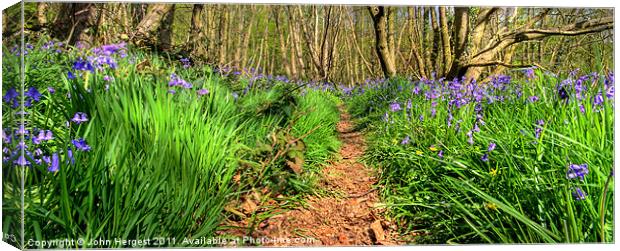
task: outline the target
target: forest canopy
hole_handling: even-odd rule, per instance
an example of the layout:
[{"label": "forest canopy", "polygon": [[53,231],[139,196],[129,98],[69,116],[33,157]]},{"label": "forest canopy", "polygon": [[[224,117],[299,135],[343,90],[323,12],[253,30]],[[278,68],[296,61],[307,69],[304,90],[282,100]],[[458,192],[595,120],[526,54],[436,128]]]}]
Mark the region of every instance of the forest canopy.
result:
[{"label": "forest canopy", "polygon": [[[417,6],[263,5],[95,3],[25,3],[25,31],[28,36],[47,35],[72,45],[93,46],[125,41],[140,47],[184,57],[190,56],[192,61],[230,70],[247,71],[252,70],[271,75],[286,75],[292,79],[337,82],[350,84],[363,82],[367,79],[399,75],[420,78],[446,78],[465,77],[478,80],[513,69],[536,67],[552,72],[586,66],[596,70],[613,68],[613,9],[561,8],[483,7]],[[6,40],[19,38],[19,4],[6,10],[3,31]]]}]

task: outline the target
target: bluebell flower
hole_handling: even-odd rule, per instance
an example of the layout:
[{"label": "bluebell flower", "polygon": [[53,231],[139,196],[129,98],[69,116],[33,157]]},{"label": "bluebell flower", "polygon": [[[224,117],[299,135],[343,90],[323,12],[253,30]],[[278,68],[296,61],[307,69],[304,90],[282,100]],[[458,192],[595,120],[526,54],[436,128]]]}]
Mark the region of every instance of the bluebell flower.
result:
[{"label": "bluebell flower", "polygon": [[489,161],[489,157],[488,153],[485,153],[481,158],[482,161],[487,162]]},{"label": "bluebell flower", "polygon": [[7,134],[4,128],[2,131],[2,134],[3,142],[7,144],[10,144],[12,140],[11,139],[11,135]]},{"label": "bluebell flower", "polygon": [[604,102],[603,96],[601,92],[599,91],[595,97],[593,99],[593,105],[596,106],[602,106]]},{"label": "bluebell flower", "polygon": [[197,94],[200,96],[209,94],[209,90],[207,89],[201,89],[197,91]]},{"label": "bluebell flower", "polygon": [[53,155],[52,155],[48,169],[49,172],[57,172],[59,169],[59,158],[58,153],[53,153]]},{"label": "bluebell flower", "polygon": [[70,70],[67,75],[68,79],[75,79],[75,76]]},{"label": "bluebell flower", "polygon": [[69,163],[69,160],[72,165],[75,163],[75,159],[74,158],[73,153],[70,147],[67,150],[67,154],[68,160],[67,160]]},{"label": "bluebell flower", "polygon": [[47,87],[48,92],[51,94],[55,93],[55,89],[52,87]]},{"label": "bluebell flower", "polygon": [[86,114],[82,112],[76,112],[71,120],[72,121],[77,124],[80,124],[88,121],[89,120],[87,114]]},{"label": "bluebell flower", "polygon": [[540,99],[536,96],[531,96],[528,98],[529,102],[533,103],[539,100]]},{"label": "bluebell flower", "polygon": [[587,194],[581,189],[577,187],[572,193],[574,199],[578,201],[586,199]]},{"label": "bluebell flower", "polygon": [[409,143],[410,139],[411,138],[407,135],[401,142],[401,145],[405,145]]},{"label": "bluebell flower", "polygon": [[571,179],[580,178],[582,181],[589,172],[588,165],[586,164],[576,165],[578,164],[569,164],[569,167],[567,171],[566,177],[567,179]]},{"label": "bluebell flower", "polygon": [[390,110],[393,112],[399,111],[402,110],[402,109],[399,103],[395,102],[394,102],[390,104]]},{"label": "bluebell flower", "polygon": [[40,101],[41,96],[42,96],[38,90],[34,87],[30,87],[25,93],[25,96],[28,97],[37,102]]},{"label": "bluebell flower", "polygon": [[16,136],[17,135],[25,135],[29,134],[29,130],[27,130],[23,124],[15,131]]},{"label": "bluebell flower", "polygon": [[44,162],[48,164],[48,165],[52,163],[51,162],[50,156],[42,156],[41,158],[43,161]]},{"label": "bluebell flower", "polygon": [[440,159],[443,159],[443,152],[444,151],[440,150],[437,155]]},{"label": "bluebell flower", "polygon": [[91,149],[91,147],[87,144],[85,140],[81,138],[77,138],[79,139],[73,140],[71,141],[76,148],[77,149],[81,151],[90,151]]},{"label": "bluebell flower", "polygon": [[74,62],[72,69],[74,70],[78,70],[94,72],[94,68],[92,64],[88,61],[81,58],[78,59],[78,60]]},{"label": "bluebell flower", "polygon": [[14,161],[15,164],[24,167],[22,166],[26,166],[30,165],[30,162],[28,160],[27,161],[24,155],[20,155],[17,159],[17,160]]},{"label": "bluebell flower", "polygon": [[471,145],[475,144],[474,143],[473,134],[473,130],[471,130],[466,133],[466,134],[468,138],[468,143]]},{"label": "bluebell flower", "polygon": [[5,94],[3,97],[3,102],[8,103],[9,103],[13,100],[15,100],[18,96],[19,98],[19,93],[17,92],[15,88],[10,88]]},{"label": "bluebell flower", "polygon": [[488,147],[488,152],[492,152],[496,147],[496,144],[492,142],[491,142]]}]

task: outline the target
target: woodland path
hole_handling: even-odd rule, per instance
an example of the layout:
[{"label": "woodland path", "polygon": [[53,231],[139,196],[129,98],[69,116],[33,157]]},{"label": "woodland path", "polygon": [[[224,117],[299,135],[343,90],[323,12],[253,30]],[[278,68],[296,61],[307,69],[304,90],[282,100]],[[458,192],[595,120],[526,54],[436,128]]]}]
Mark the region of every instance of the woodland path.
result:
[{"label": "woodland path", "polygon": [[340,151],[340,159],[325,166],[322,170],[322,177],[318,186],[329,195],[317,196],[312,195],[305,198],[306,205],[302,207],[286,210],[259,223],[252,233],[251,237],[258,238],[267,237],[271,239],[293,239],[302,237],[311,238],[313,242],[297,243],[271,243],[263,246],[308,246],[393,245],[400,244],[396,239],[396,226],[383,217],[386,208],[376,206],[380,203],[378,192],[372,187],[377,182],[376,171],[359,162],[359,158],[363,155],[366,145],[362,133],[354,130],[354,126],[348,113],[341,107],[341,119],[337,128],[342,145]]}]

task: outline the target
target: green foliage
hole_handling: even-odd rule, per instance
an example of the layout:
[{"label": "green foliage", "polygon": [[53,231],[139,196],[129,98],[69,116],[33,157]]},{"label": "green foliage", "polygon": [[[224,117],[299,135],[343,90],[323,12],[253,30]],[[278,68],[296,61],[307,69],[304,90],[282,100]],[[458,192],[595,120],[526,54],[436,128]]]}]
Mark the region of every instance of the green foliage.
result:
[{"label": "green foliage", "polygon": [[[36,156],[28,156],[30,163],[23,169],[14,164],[18,155],[12,155],[3,167],[4,213],[3,232],[12,233],[20,228],[19,211],[23,205],[25,213],[25,236],[36,240],[69,239],[86,241],[84,247],[128,247],[132,244],[114,242],[115,239],[133,240],[163,237],[174,239],[161,244],[150,242],[146,246],[193,246],[182,242],[183,238],[211,237],[226,214],[223,209],[225,205],[250,189],[268,187],[283,194],[309,192],[317,176],[311,173],[337,149],[335,126],[338,119],[336,100],[331,94],[311,90],[303,97],[293,84],[262,80],[240,96],[233,91],[240,83],[227,81],[214,74],[208,67],[186,69],[164,57],[131,51],[127,57],[114,55],[118,66],[92,70],[76,70],[73,63],[89,56],[92,52],[63,47],[59,52],[41,49],[43,42],[33,46],[26,56],[26,89],[33,87],[42,92],[41,100],[26,108],[27,152],[40,147],[44,156],[59,153],[59,170],[55,172],[44,162],[35,165]],[[5,47],[3,88],[16,88],[19,92],[18,57]],[[10,108],[11,102],[3,102],[3,122],[9,134],[17,129],[16,108]],[[37,145],[29,141],[40,129],[52,129],[55,138]],[[192,88],[171,86],[172,74],[192,82]],[[287,162],[301,159],[304,170],[301,174],[291,171]],[[80,124],[71,121],[76,112],[88,114],[88,121]],[[82,151],[71,141],[83,138],[90,147]],[[20,182],[24,176],[25,203],[21,205]],[[15,149],[19,138],[8,144],[3,140],[3,147]],[[93,244],[93,240],[113,240],[109,243]],[[322,123],[319,129],[312,130],[318,123]],[[76,78],[68,78],[69,70]],[[196,90],[209,90],[206,94]],[[321,143],[320,138],[330,139]],[[241,175],[235,182],[234,175]]]},{"label": "green foliage", "polygon": [[[481,102],[481,113],[484,124],[477,121],[475,102],[449,110],[451,100],[450,96],[429,100],[426,95],[430,86],[399,80],[372,88],[367,88],[364,93],[352,98],[350,111],[368,122],[371,133],[366,159],[382,169],[382,195],[393,216],[403,221],[403,231],[418,232],[415,243],[510,243],[613,242],[613,143],[613,109],[611,100],[605,100],[602,105],[593,105],[594,98],[603,86],[604,77],[588,78],[582,84],[587,87],[580,102],[573,97],[568,103],[558,97],[557,84],[562,84],[560,78],[539,72],[533,81],[519,81],[508,84],[508,90],[520,86],[523,97],[513,97],[501,102]],[[566,179],[570,164],[587,164],[590,172],[584,179]],[[468,133],[477,122],[481,131],[473,133],[473,144],[469,143]],[[573,194],[579,188],[587,194],[585,200],[575,200]],[[393,103],[400,103],[402,111],[390,111],[388,106]],[[449,87],[443,83],[433,82],[428,85],[445,90]],[[411,94],[416,85],[422,89],[420,94]],[[493,142],[498,146],[491,152],[486,148]],[[535,94],[541,99],[535,102],[527,100]],[[411,110],[405,108],[409,98],[412,102]],[[488,92],[495,98],[506,94]],[[452,115],[451,125],[447,124],[450,110]],[[407,137],[411,137],[409,142],[402,142]],[[571,97],[575,90],[568,89]],[[437,109],[434,117],[431,109]],[[585,110],[580,112],[580,103]],[[483,160],[486,153],[489,161]]]}]

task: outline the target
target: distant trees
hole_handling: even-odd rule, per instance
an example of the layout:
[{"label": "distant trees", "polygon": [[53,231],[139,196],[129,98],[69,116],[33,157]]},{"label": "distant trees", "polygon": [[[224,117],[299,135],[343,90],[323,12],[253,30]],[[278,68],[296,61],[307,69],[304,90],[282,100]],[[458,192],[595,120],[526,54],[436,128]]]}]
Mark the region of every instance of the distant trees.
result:
[{"label": "distant trees", "polygon": [[[192,57],[194,62],[205,63],[225,68],[229,66],[242,70],[255,69],[267,74],[287,74],[290,78],[349,83],[361,82],[368,78],[408,75],[420,78],[447,78],[464,77],[477,80],[513,68],[536,66],[553,71],[580,66],[604,68],[612,66],[613,39],[613,9],[582,9],[421,6],[396,7],[376,6],[294,6],[193,4],[75,3],[42,3],[25,3],[32,6],[27,8],[27,32],[46,31],[56,38],[72,44],[80,42],[87,46],[124,40],[139,46]],[[6,19],[7,15],[18,17],[17,8],[5,11],[3,33],[8,37],[18,35],[14,18]]]}]

